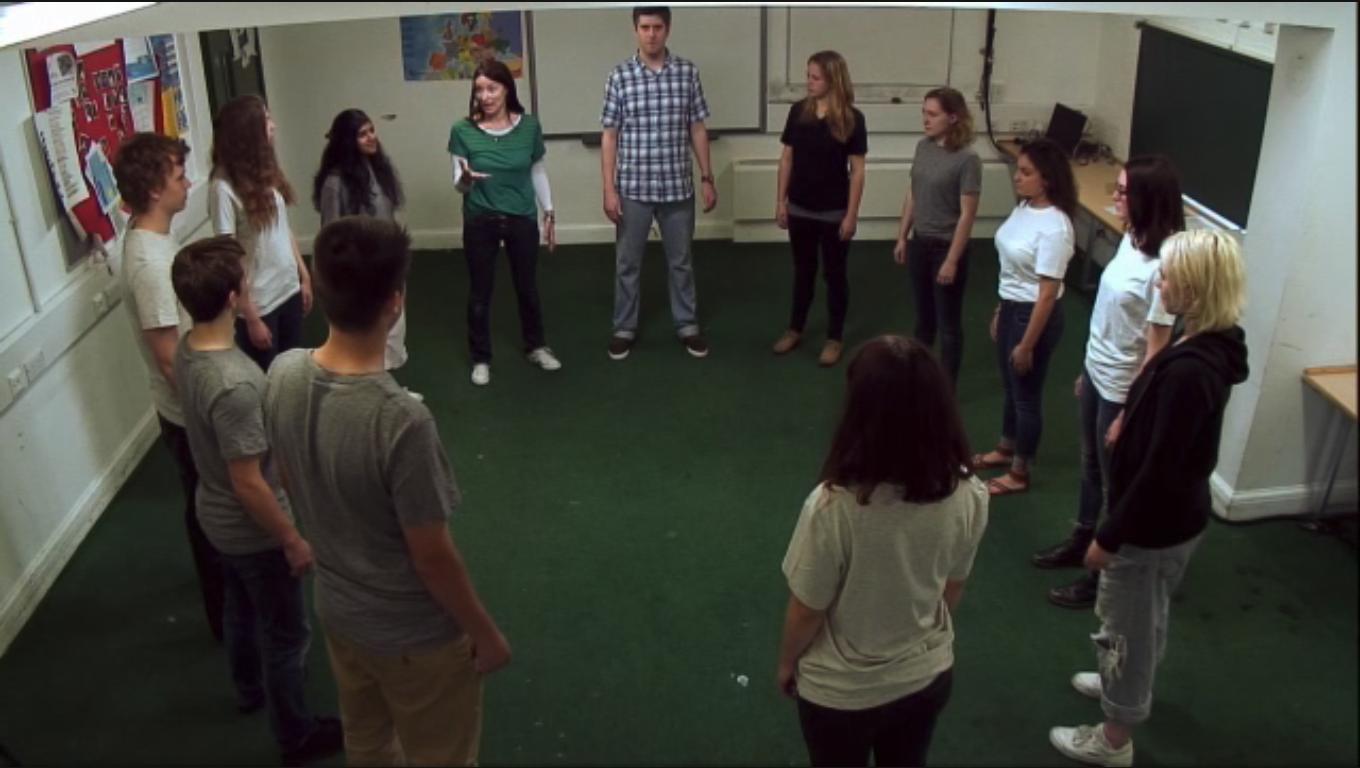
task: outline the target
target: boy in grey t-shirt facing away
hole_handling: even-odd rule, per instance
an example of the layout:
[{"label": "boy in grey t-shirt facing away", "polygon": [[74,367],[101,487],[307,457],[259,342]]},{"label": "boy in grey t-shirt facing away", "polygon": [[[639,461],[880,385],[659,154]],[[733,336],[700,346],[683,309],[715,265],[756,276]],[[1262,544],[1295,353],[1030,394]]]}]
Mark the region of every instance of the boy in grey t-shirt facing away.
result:
[{"label": "boy in grey t-shirt facing away", "polygon": [[308,709],[304,687],[305,663],[310,641],[302,578],[312,567],[312,550],[293,525],[287,498],[273,475],[263,417],[264,374],[235,344],[235,321],[244,273],[244,250],[233,237],[217,237],[190,245],[176,255],[170,273],[176,295],[193,319],[193,330],[180,341],[175,357],[175,375],[187,434],[198,471],[197,514],[202,529],[220,555],[225,583],[225,644],[240,711],[250,713],[268,704],[270,724],[285,766],[333,755],[343,748],[343,736],[338,718],[318,718]]},{"label": "boy in grey t-shirt facing away", "polygon": [[308,534],[316,558],[315,606],[325,632],[341,705],[348,761],[352,765],[476,765],[481,728],[481,678],[510,662],[509,646],[477,595],[446,524],[460,498],[430,410],[403,390],[386,370],[384,357],[387,332],[403,313],[410,238],[399,224],[369,217],[349,217],[327,224],[314,242],[313,270],[316,295],[329,323],[329,336],[321,348],[292,350],[278,357],[270,369],[265,411],[270,439],[293,504]]}]

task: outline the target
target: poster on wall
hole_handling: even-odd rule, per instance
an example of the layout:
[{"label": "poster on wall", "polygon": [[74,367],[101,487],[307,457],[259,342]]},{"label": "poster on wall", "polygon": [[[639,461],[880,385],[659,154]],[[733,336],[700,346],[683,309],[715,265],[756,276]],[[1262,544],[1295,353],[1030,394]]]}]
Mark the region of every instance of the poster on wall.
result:
[{"label": "poster on wall", "polygon": [[175,39],[172,35],[155,35],[149,39],[160,76],[162,111],[164,122],[163,133],[173,138],[181,138],[187,136],[190,131],[187,109],[184,98]]},{"label": "poster on wall", "polygon": [[523,14],[517,11],[507,12],[485,12],[406,17],[400,18],[404,76],[406,81],[470,80],[478,65],[485,61],[493,60],[505,63],[516,78],[523,77],[525,56]]}]

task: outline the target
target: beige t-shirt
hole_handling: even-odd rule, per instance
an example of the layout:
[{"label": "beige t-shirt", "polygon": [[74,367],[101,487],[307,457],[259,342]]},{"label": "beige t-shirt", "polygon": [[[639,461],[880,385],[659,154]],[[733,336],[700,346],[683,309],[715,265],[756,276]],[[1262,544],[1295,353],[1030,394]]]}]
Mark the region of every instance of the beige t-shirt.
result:
[{"label": "beige t-shirt", "polygon": [[904,502],[893,486],[879,486],[864,507],[849,490],[818,486],[806,500],[782,567],[792,593],[809,608],[828,611],[826,624],[800,660],[798,670],[798,695],[817,705],[842,710],[860,710],[880,706],[924,689],[936,676],[953,666],[953,626],[942,596],[947,581],[966,581],[987,521],[988,493],[977,477],[960,482],[954,494],[942,501],[924,505]]},{"label": "beige t-shirt", "polygon": [[173,287],[171,268],[179,247],[171,236],[134,228],[125,234],[118,274],[124,288],[125,304],[135,331],[137,344],[148,372],[153,403],[159,415],[174,425],[184,426],[181,402],[170,384],[161,374],[153,353],[142,331],[176,326],[180,338],[191,329],[192,321],[179,303]]}]

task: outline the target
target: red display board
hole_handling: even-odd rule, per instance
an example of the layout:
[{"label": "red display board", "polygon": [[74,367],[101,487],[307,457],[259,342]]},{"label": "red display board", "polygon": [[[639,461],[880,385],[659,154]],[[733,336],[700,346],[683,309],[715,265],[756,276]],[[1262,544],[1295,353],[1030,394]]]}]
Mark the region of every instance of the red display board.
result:
[{"label": "red display board", "polygon": [[[49,71],[49,59],[60,54],[70,55],[75,60],[77,89],[73,101],[73,130],[82,172],[88,172],[86,157],[92,146],[98,144],[110,162],[114,160],[121,142],[135,133],[122,41],[118,40],[109,45],[77,56],[75,46],[63,45],[27,52],[32,100],[35,113],[40,113],[52,107],[52,87]],[[116,236],[111,217],[102,210],[87,176],[84,180],[91,193],[90,197],[69,211],[73,221],[88,236],[98,236],[107,242]],[[155,131],[164,132],[161,78],[166,70],[163,66],[154,82]]]}]

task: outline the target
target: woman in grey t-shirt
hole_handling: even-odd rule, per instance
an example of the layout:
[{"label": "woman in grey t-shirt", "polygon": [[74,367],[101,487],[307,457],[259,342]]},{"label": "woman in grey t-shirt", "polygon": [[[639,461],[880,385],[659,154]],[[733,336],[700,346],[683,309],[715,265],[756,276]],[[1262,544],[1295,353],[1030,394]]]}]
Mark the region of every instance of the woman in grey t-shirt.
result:
[{"label": "woman in grey t-shirt", "polygon": [[[395,221],[395,211],[405,202],[402,186],[396,171],[381,145],[373,122],[362,110],[348,109],[339,113],[332,122],[318,172],[313,179],[313,203],[320,214],[322,227],[341,217],[361,215]],[[406,320],[404,311],[389,333],[385,361],[388,371],[404,366],[408,356],[405,344]]]},{"label": "woman in grey t-shirt", "polygon": [[905,201],[894,259],[909,266],[916,306],[915,338],[932,348],[938,332],[941,338],[940,356],[951,382],[957,383],[963,350],[962,309],[968,274],[968,246],[977,212],[981,186],[981,162],[971,145],[974,135],[971,115],[963,95],[953,88],[932,89],[925,97],[922,108],[924,136],[918,143],[910,173],[910,187]]}]

